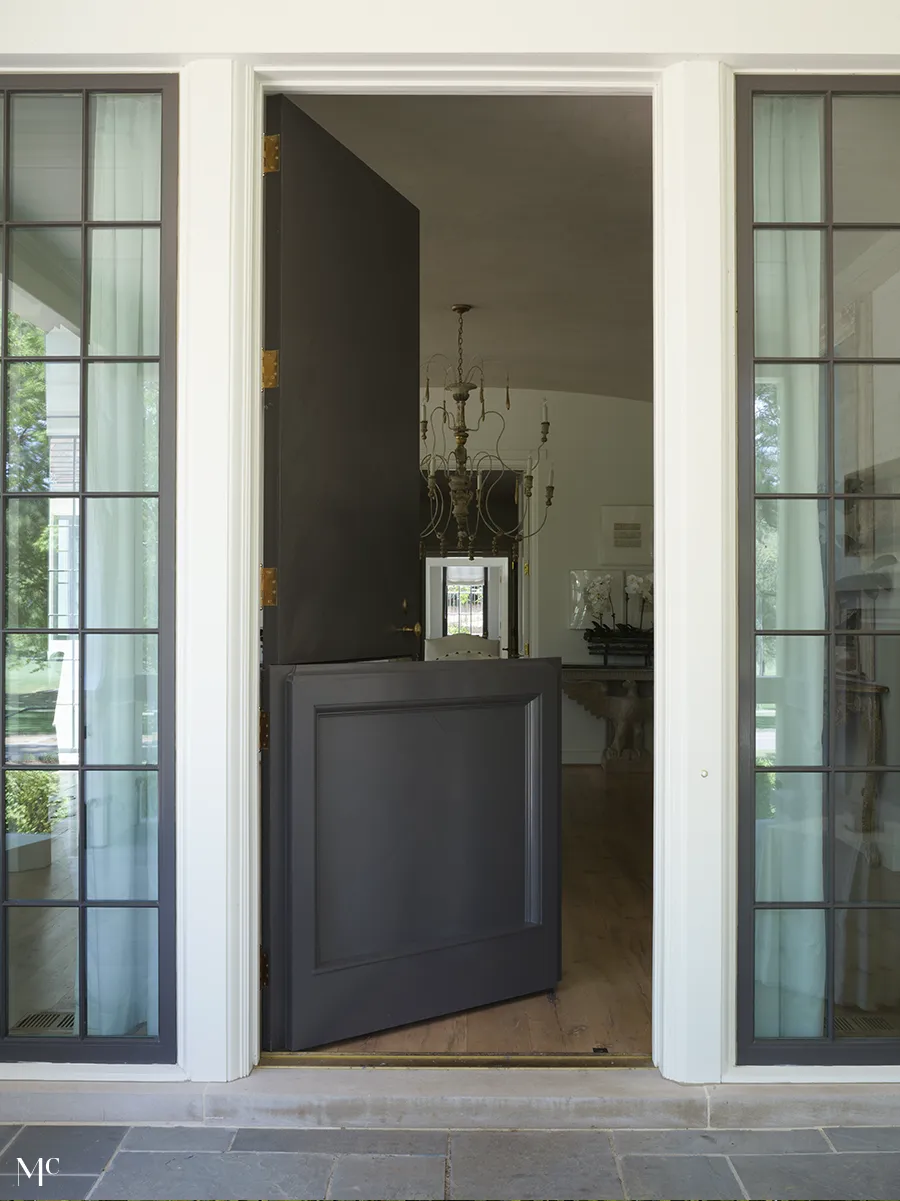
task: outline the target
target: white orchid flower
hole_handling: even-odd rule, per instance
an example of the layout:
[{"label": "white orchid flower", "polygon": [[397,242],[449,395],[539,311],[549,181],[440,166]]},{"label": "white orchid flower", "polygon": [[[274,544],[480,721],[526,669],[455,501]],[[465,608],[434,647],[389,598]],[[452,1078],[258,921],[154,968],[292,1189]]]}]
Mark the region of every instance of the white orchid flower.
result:
[{"label": "white orchid flower", "polygon": [[644,579],[634,574],[629,574],[626,579],[626,585],[625,589],[626,593],[629,597],[635,597],[642,594],[644,585]]}]

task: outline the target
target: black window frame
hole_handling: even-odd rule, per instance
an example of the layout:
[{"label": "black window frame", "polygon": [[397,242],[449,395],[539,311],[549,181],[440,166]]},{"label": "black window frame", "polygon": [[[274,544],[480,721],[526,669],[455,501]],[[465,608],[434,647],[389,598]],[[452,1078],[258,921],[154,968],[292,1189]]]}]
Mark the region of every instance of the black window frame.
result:
[{"label": "black window frame", "polygon": [[[8,983],[5,970],[7,913],[15,905],[6,896],[5,816],[0,821],[0,870],[2,876],[0,946],[0,1062],[168,1064],[177,1062],[175,789],[175,551],[178,151],[178,74],[94,74],[88,73],[0,74],[4,131],[2,172],[7,185],[10,178],[10,93],[81,93],[87,116],[90,93],[159,93],[162,107],[161,186],[160,220],[123,223],[161,228],[159,382],[159,572],[158,661],[158,899],[154,902],[87,902],[83,886],[76,901],[60,903],[77,910],[79,917],[79,995],[80,1033],[61,1037],[28,1037],[7,1035]],[[109,1037],[87,1035],[85,937],[87,908],[121,907],[158,909],[158,1037]],[[8,186],[0,206],[3,300],[8,300],[8,229],[22,223],[10,220]],[[7,387],[6,357],[0,361],[0,418],[5,455]],[[83,883],[85,839],[84,794],[79,790],[79,861]],[[114,224],[108,221],[90,222],[84,208],[80,220],[56,223],[80,227],[83,238],[90,227]],[[78,497],[88,494],[84,472],[85,440],[82,436]],[[82,660],[79,678],[82,747],[84,739],[84,681]],[[89,356],[84,336],[78,358],[82,373]],[[83,162],[86,169],[89,127],[86,119],[83,128]],[[5,767],[0,766],[0,804],[5,805]],[[4,542],[0,539],[0,579],[5,580]],[[82,385],[80,419],[83,431],[85,396]],[[84,640],[84,611],[81,607],[79,639]],[[5,470],[2,479],[4,511],[7,496]],[[83,778],[85,766],[82,754],[76,769]],[[80,569],[82,600],[85,574]]]},{"label": "black window frame", "polygon": [[[833,641],[838,634],[834,625],[833,598],[829,597],[827,704],[829,739],[828,757],[819,770],[828,781],[824,836],[825,898],[823,902],[759,903],[755,898],[756,713],[755,448],[755,373],[757,364],[776,360],[754,354],[754,233],[757,228],[822,229],[825,239],[828,351],[819,358],[798,360],[784,355],[778,362],[815,362],[826,368],[829,446],[833,452],[833,362],[841,360],[834,351],[832,245],[834,228],[900,229],[900,222],[833,222],[831,97],[900,93],[900,76],[739,75],[736,79],[736,225],[738,464],[738,661],[739,679],[738,741],[737,1058],[738,1065],[859,1066],[900,1064],[900,1038],[834,1037],[834,910],[855,907],[834,899],[831,888],[834,831],[833,748],[834,700]],[[754,1032],[754,918],[758,909],[793,909],[826,911],[826,1035],[821,1038],[757,1039]],[[825,97],[823,156],[825,205],[820,222],[754,222],[753,136],[752,115],[754,96],[759,95],[819,95]],[[833,525],[836,493],[832,462],[829,491],[818,494],[818,499],[829,503],[829,525]],[[900,909],[896,904],[877,907]]]}]

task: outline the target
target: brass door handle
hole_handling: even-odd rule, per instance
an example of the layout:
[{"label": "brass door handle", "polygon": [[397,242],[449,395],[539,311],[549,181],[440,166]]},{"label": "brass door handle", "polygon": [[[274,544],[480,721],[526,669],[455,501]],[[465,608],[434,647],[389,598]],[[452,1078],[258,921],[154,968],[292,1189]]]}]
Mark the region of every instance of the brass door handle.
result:
[{"label": "brass door handle", "polygon": [[422,627],[420,622],[416,622],[414,626],[395,627],[395,632],[412,633],[419,637],[422,635]]}]

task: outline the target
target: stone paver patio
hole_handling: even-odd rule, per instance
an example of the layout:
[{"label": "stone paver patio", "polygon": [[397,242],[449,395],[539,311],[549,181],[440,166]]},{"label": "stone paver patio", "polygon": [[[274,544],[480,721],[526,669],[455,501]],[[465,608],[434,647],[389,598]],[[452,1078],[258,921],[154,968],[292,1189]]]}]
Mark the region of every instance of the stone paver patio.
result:
[{"label": "stone paver patio", "polygon": [[900,1126],[735,1130],[694,1129],[553,1131],[228,1128],[207,1125],[185,1126],[46,1125],[0,1126],[0,1199],[185,1199],[208,1201],[298,1199],[508,1199],[687,1198],[874,1199],[900,1198]]}]

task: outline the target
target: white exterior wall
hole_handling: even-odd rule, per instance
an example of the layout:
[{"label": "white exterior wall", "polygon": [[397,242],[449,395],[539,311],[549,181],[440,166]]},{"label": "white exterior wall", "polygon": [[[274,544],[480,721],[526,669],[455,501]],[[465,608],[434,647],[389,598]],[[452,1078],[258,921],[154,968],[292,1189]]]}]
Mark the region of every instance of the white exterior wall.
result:
[{"label": "white exterior wall", "polygon": [[[0,71],[180,70],[178,562],[179,1064],[177,1069],[11,1065],[3,1074],[24,1078],[229,1080],[250,1071],[257,1049],[258,844],[256,599],[259,519],[259,152],[262,88],[418,91],[653,91],[655,102],[656,369],[655,440],[657,651],[654,1057],[664,1075],[683,1082],[751,1078],[733,1067],[736,720],[732,69],[900,71],[900,56],[882,50],[900,44],[900,8],[887,0],[860,0],[851,12],[834,0],[776,0],[726,5],[719,0],[647,0],[627,6],[584,1],[462,0],[451,12],[403,1],[306,6],[291,0],[161,0],[151,7],[96,0],[80,5],[48,0],[4,9]],[[897,1069],[769,1069],[751,1075],[780,1080],[900,1078]],[[696,639],[696,580],[705,580],[704,640]]]}]

